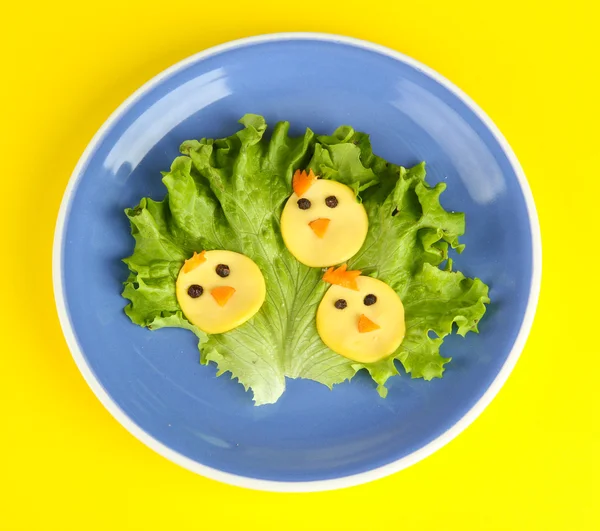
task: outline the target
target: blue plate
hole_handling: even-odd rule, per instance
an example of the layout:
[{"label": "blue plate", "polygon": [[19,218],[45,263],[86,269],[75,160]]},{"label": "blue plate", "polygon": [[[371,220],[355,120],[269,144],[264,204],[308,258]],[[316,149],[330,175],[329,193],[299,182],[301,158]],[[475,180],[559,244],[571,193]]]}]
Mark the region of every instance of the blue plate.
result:
[{"label": "blue plate", "polygon": [[[357,484],[395,472],[435,451],[465,428],[494,397],[516,362],[531,325],[539,291],[541,264],[539,226],[530,190],[513,152],[491,121],[466,95],[430,69],[390,49],[343,37],[309,34],[280,34],[247,39],[208,50],[179,63],[148,83],[126,101],[99,131],[80,160],[66,191],[57,225],[54,252],[55,295],[63,330],[76,362],[93,391],[121,424],[147,445],[178,464],[206,476],[237,485],[270,490],[320,490]],[[455,259],[457,268],[490,284],[492,303],[477,335],[448,338],[441,353],[453,357],[443,379],[427,382],[404,376],[391,379],[388,398],[380,399],[370,378],[361,375],[331,390],[312,381],[288,380],[288,389],[276,405],[256,407],[240,385],[226,376],[217,379],[215,366],[201,366],[194,336],[183,330],[148,331],[132,324],[123,312],[125,301],[120,295],[127,270],[121,259],[130,254],[134,245],[123,210],[138,203],[141,196],[164,197],[160,171],[168,169],[182,141],[192,138],[229,136],[239,128],[237,121],[245,113],[264,114],[269,124],[288,119],[297,135],[307,127],[326,135],[344,123],[371,134],[375,153],[398,164],[410,165],[425,159],[430,182],[448,181],[448,190],[442,197],[446,209],[467,212],[466,252]]]}]

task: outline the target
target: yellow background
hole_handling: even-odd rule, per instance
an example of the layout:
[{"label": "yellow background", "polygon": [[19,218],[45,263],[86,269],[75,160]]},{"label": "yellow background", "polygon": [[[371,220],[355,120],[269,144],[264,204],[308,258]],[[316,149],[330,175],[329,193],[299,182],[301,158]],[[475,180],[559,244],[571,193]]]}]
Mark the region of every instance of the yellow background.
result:
[{"label": "yellow background", "polygon": [[[598,324],[598,213],[600,154],[599,72],[598,67],[599,12],[596,2],[459,1],[307,1],[301,2],[106,0],[96,3],[34,0],[4,3],[0,17],[0,128],[2,216],[0,354],[0,530],[134,529],[357,530],[413,529],[460,530],[600,530],[600,390]],[[51,282],[51,251],[54,223],[64,187],[83,149],[110,113],[136,88],[169,65],[207,47],[236,38],[262,33],[297,30],[343,33],[395,48],[433,67],[471,95],[492,118],[510,141],[528,176],[538,206],[544,245],[544,275],[539,309],[529,342],[511,378],[492,404],[468,430],[436,454],[409,469],[375,483],[337,492],[297,495],[259,493],[226,486],[192,474],[158,456],[127,433],[101,406],[77,371],[64,342],[55,313]]]}]

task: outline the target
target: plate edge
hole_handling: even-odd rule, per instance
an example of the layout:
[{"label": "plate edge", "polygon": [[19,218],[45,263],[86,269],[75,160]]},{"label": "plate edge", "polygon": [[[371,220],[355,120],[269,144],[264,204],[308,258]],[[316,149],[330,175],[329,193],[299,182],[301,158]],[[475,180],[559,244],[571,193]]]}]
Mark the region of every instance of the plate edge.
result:
[{"label": "plate edge", "polygon": [[[97,131],[82,154],[69,179],[59,209],[55,228],[52,255],[52,270],[54,297],[63,334],[75,363],[89,386],[103,405],[120,424],[135,437],[162,456],[191,471],[212,479],[244,488],[278,492],[312,492],[330,490],[354,486],[382,478],[406,468],[427,457],[451,441],[469,426],[491,402],[504,384],[520,357],[533,323],[541,288],[542,256],[540,226],[534,199],[524,172],[511,146],[494,123],[472,98],[436,71],[414,59],[382,45],[351,37],[324,33],[298,32],[259,35],[235,40],[203,50],[180,61],[151,78],[119,105]],[[203,465],[167,447],[142,429],[114,402],[87,364],[78,344],[66,307],[62,275],[62,254],[65,224],[70,207],[71,198],[82,173],[105,133],[143,94],[169,76],[193,63],[236,48],[282,40],[310,40],[343,44],[375,52],[405,63],[428,76],[455,95],[485,124],[501,147],[517,177],[528,211],[532,241],[532,274],[530,291],[523,321],[506,361],[492,382],[476,403],[449,429],[421,448],[389,464],[364,472],[332,479],[296,482],[267,480],[236,475]]]}]

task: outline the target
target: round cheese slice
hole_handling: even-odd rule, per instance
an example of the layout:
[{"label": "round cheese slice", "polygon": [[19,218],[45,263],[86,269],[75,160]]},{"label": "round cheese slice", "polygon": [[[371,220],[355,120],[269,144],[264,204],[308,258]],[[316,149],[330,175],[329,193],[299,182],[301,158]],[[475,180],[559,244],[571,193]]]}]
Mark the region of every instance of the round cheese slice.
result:
[{"label": "round cheese slice", "polygon": [[[401,343],[405,334],[404,308],[400,298],[393,289],[382,281],[369,277],[360,276],[356,279],[358,291],[336,285],[332,285],[325,294],[317,310],[316,321],[318,333],[325,344],[333,351],[352,360],[363,363],[376,362],[394,353]],[[365,306],[366,295],[375,295],[376,303]],[[369,323],[370,331],[360,332],[358,324]],[[345,307],[339,310],[336,306],[337,301],[345,301]],[[344,307],[343,303],[339,302],[337,306]]]},{"label": "round cheese slice", "polygon": [[[176,296],[186,318],[206,333],[215,334],[226,332],[242,324],[253,316],[259,310],[265,299],[266,293],[265,281],[262,273],[254,261],[242,254],[224,250],[205,251],[204,260],[186,273],[186,265],[180,269],[176,284]],[[228,267],[230,275],[223,277],[216,273],[219,265]],[[193,297],[189,292],[195,295],[202,290],[201,296]],[[196,287],[190,290],[191,285]]]},{"label": "round cheese slice", "polygon": [[[281,231],[286,247],[300,262],[311,267],[325,267],[344,262],[357,253],[363,244],[368,230],[368,219],[364,206],[357,201],[354,191],[347,186],[335,181],[319,179],[300,197],[295,192],[288,200],[281,215]],[[307,205],[306,200],[310,201],[310,206],[303,210],[298,203],[299,199],[303,199],[303,206]],[[326,199],[335,197],[335,201],[330,200],[329,204],[338,203],[334,208],[327,206]]]}]

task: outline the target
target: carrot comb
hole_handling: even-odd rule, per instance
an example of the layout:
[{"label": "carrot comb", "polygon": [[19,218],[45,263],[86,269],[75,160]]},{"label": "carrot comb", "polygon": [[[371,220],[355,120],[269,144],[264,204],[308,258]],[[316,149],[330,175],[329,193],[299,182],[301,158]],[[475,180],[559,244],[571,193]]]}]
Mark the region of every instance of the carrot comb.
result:
[{"label": "carrot comb", "polygon": [[297,169],[294,174],[292,181],[293,190],[299,198],[314,184],[317,179],[311,168],[308,173],[304,170]]},{"label": "carrot comb", "polygon": [[351,271],[346,270],[348,265],[344,264],[336,269],[334,267],[330,267],[323,276],[323,280],[328,283],[338,285],[353,290],[358,291],[358,287],[356,281],[356,279],[362,272],[357,270]]},{"label": "carrot comb", "polygon": [[184,262],[183,269],[183,273],[188,273],[206,261],[205,254],[206,251],[203,250],[200,254],[194,252],[193,256]]}]

